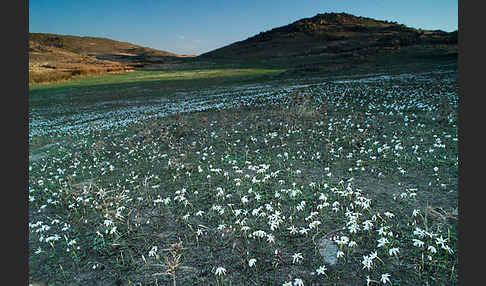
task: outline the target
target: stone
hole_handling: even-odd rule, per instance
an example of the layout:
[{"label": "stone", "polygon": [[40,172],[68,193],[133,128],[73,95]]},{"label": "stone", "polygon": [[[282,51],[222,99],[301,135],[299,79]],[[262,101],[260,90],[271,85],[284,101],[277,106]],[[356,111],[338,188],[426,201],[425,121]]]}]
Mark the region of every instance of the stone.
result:
[{"label": "stone", "polygon": [[47,157],[47,154],[43,152],[39,153],[33,155],[29,155],[29,160],[30,162],[34,162],[42,159]]},{"label": "stone", "polygon": [[319,252],[322,257],[323,257],[324,261],[330,265],[335,265],[337,261],[337,253],[339,249],[337,244],[334,242],[330,240],[325,238],[321,238],[318,243],[319,245]]}]

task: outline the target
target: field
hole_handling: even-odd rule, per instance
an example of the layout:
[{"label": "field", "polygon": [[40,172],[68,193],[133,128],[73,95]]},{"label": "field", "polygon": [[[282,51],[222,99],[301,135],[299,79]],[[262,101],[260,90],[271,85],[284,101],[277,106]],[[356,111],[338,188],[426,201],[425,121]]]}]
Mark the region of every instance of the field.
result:
[{"label": "field", "polygon": [[29,97],[29,278],[33,285],[386,285],[458,285],[458,248],[457,210],[458,196],[458,105],[456,65],[442,65],[420,71],[406,69],[392,73],[288,75],[282,69],[214,68],[171,71],[153,70],[75,79],[68,82],[30,86]]}]

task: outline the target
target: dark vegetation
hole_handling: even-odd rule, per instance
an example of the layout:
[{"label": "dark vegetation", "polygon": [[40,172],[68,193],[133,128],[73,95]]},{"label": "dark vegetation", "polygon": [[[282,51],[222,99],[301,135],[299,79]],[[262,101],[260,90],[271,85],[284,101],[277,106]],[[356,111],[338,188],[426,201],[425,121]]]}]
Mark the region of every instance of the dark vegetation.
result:
[{"label": "dark vegetation", "polygon": [[457,32],[449,33],[441,31],[425,31],[407,27],[398,23],[375,20],[370,18],[360,17],[344,13],[326,13],[299,20],[291,24],[260,33],[243,41],[237,42],[201,55],[202,58],[251,59],[275,58],[284,57],[299,58],[313,56],[317,56],[323,59],[329,59],[339,57],[355,57],[362,59],[380,52],[398,50],[404,47],[413,46],[420,50],[424,47],[428,47],[436,45],[457,45]]}]

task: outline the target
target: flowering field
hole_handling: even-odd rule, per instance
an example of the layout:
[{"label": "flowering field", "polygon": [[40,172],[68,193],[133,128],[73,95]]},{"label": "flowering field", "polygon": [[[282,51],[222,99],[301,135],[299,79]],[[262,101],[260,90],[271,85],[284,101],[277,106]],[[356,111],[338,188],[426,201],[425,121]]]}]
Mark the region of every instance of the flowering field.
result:
[{"label": "flowering field", "polygon": [[[328,78],[272,80],[177,89],[163,89],[155,83],[149,86],[112,86],[96,100],[97,88],[86,86],[52,89],[51,101],[33,100],[29,110],[29,278],[54,285],[457,285],[457,214],[458,180],[457,74],[455,70],[442,70],[437,72],[370,75],[360,78]],[[38,96],[48,96],[50,90],[47,86]],[[62,97],[66,104],[52,103]]]}]

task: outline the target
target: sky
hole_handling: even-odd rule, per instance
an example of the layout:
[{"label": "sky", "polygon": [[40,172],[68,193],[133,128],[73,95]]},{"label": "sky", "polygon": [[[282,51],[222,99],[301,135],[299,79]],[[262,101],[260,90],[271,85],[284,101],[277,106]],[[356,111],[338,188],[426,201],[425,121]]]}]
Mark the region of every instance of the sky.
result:
[{"label": "sky", "polygon": [[70,0],[29,0],[29,33],[49,33],[65,35],[101,37],[166,51],[178,54],[197,55],[246,39],[259,33],[292,23],[300,19],[312,17],[319,13],[342,12],[378,20],[394,21],[409,27],[450,32],[458,29],[458,1],[448,0],[287,0],[182,0],[130,0]]}]

